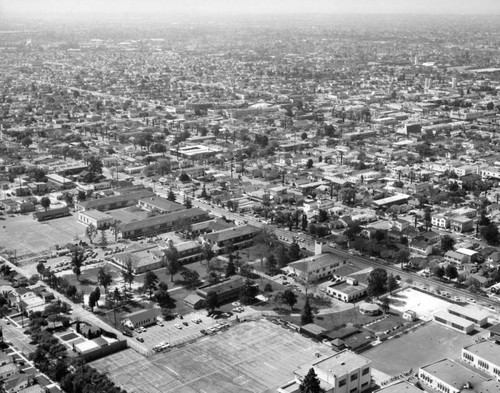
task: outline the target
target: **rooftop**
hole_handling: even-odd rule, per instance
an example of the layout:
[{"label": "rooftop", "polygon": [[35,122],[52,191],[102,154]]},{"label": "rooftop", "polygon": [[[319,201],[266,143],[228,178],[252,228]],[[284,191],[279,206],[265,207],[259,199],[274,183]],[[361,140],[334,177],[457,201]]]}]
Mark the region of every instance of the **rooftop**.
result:
[{"label": "rooftop", "polygon": [[490,341],[482,341],[484,342],[475,343],[465,347],[463,349],[485,360],[490,361],[497,364],[500,363],[500,345],[494,342]]}]

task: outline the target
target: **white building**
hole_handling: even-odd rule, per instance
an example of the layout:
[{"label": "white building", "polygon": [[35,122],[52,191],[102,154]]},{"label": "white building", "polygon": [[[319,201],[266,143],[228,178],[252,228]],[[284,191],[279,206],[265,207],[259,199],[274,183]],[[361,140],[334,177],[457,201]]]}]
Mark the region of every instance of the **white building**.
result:
[{"label": "white building", "polygon": [[345,350],[330,356],[323,357],[311,363],[304,364],[297,369],[294,373],[295,379],[277,388],[279,393],[298,393],[300,384],[311,368],[313,368],[325,393],[360,393],[368,390],[371,386],[371,361],[349,350]]},{"label": "white building", "polygon": [[93,225],[95,228],[99,229],[109,227],[113,223],[114,219],[109,215],[100,211],[96,210],[90,210],[86,211],[78,211],[78,220],[87,226]]},{"label": "white building", "polygon": [[500,381],[500,345],[492,341],[484,341],[482,342],[472,344],[463,348],[461,358],[462,360],[487,373]]}]

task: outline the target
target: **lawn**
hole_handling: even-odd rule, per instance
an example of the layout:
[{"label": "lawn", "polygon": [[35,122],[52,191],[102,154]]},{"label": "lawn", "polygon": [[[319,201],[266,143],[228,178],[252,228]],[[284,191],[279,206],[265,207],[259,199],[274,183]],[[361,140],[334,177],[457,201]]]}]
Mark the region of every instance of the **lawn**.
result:
[{"label": "lawn", "polygon": [[373,361],[373,368],[381,371],[389,375],[396,375],[411,369],[415,370],[422,366],[447,357],[452,359],[456,359],[460,358],[462,346],[463,347],[474,342],[474,336],[466,335],[462,334],[433,322],[430,322],[414,331],[404,334],[398,338],[394,338],[374,347],[363,353],[364,356]]},{"label": "lawn", "polygon": [[[86,295],[93,291],[98,285],[97,276],[98,266],[82,270],[82,273],[78,279],[74,273],[65,274],[61,276],[68,281],[71,285],[75,285],[79,292],[83,291]],[[105,266],[107,271],[112,275],[114,284],[115,283],[120,280],[122,280],[122,276],[120,270],[115,266],[111,264],[107,263]]]}]

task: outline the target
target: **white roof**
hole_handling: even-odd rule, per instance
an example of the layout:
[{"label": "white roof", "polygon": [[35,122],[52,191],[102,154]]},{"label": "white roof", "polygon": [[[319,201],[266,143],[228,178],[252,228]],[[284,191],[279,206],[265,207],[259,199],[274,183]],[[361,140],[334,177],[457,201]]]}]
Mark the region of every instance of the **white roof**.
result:
[{"label": "white roof", "polygon": [[478,253],[476,251],[465,248],[459,248],[455,251],[461,254],[467,255],[468,256],[472,256]]},{"label": "white roof", "polygon": [[98,348],[98,344],[93,341],[87,341],[75,345],[75,349],[79,352],[81,353],[85,353],[95,349]]}]

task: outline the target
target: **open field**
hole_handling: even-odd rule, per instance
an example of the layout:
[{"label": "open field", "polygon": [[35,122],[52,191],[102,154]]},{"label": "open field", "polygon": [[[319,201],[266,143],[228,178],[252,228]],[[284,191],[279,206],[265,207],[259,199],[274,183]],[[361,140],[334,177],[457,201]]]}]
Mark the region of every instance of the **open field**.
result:
[{"label": "open field", "polygon": [[452,359],[456,359],[460,357],[462,347],[474,342],[475,336],[462,334],[433,322],[430,322],[426,325],[419,328],[415,331],[387,341],[361,354],[374,362],[372,367],[389,375],[394,375],[399,374],[410,369],[416,370],[421,366],[448,357]]},{"label": "open field", "polygon": [[17,255],[21,255],[46,250],[55,245],[64,245],[70,242],[74,242],[75,235],[84,239],[85,227],[77,221],[76,216],[70,216],[42,222],[35,221],[31,213],[26,215],[16,215],[15,217],[3,216],[5,220],[0,221],[0,244],[10,250],[16,250]]},{"label": "open field", "polygon": [[129,349],[91,363],[91,365],[108,374],[114,382],[131,393],[143,392],[148,393],[162,392],[195,393],[232,393],[237,392],[272,393],[276,392],[277,387],[293,379],[293,371],[298,366],[316,358],[316,353],[327,355],[332,353],[331,349],[321,344],[313,342],[297,333],[290,331],[266,321],[262,320],[239,324],[214,336],[204,337],[192,344],[146,358]]}]

